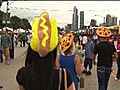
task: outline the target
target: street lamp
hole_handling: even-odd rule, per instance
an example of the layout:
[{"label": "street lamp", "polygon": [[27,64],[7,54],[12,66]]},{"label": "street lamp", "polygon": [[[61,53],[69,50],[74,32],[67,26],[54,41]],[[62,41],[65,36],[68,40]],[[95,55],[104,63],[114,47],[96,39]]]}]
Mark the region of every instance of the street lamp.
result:
[{"label": "street lamp", "polygon": [[0,9],[2,5],[2,1],[0,1]]},{"label": "street lamp", "polygon": [[7,32],[7,25],[8,13],[9,7],[8,9],[9,3],[7,0],[7,4],[6,13],[6,18],[5,22],[6,24],[6,28],[5,28]]},{"label": "street lamp", "polygon": [[11,4],[9,4],[8,0],[5,1],[7,1],[6,14],[5,25],[6,23],[5,27],[6,25],[5,29],[7,30],[8,21],[7,23],[8,19],[10,19],[10,13],[7,12],[11,9],[9,9],[9,5],[10,5],[15,2],[16,1],[9,3]]}]

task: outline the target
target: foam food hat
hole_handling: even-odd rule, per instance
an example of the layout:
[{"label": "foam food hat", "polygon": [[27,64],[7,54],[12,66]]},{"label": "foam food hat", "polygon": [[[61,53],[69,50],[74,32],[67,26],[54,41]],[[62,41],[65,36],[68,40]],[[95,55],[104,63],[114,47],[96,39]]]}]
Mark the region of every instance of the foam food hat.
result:
[{"label": "foam food hat", "polygon": [[49,52],[53,51],[57,45],[58,41],[58,32],[57,28],[56,21],[54,18],[50,19],[49,16],[50,15],[46,12],[42,12],[39,18],[35,17],[32,22],[32,37],[30,43],[31,48],[35,51],[38,52],[41,57],[42,57],[46,56]]},{"label": "foam food hat", "polygon": [[101,37],[108,37],[112,35],[112,32],[108,29],[104,27],[100,27],[102,28],[98,28],[96,31],[96,34]]},{"label": "foam food hat", "polygon": [[70,32],[65,34],[61,37],[60,37],[59,41],[60,39],[59,43],[60,51],[63,52],[65,51],[72,45],[73,41],[73,34]]}]

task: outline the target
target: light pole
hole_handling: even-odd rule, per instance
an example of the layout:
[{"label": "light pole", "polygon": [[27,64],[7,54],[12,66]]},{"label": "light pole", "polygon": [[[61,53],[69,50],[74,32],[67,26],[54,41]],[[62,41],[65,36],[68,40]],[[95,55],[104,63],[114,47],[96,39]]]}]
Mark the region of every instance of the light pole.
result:
[{"label": "light pole", "polygon": [[2,3],[3,1],[0,1],[0,9],[2,5]]},{"label": "light pole", "polygon": [[5,24],[6,27],[5,28],[7,32],[8,19],[10,19],[10,13],[7,12],[11,9],[9,9],[9,5],[10,5],[16,1],[9,3],[8,0],[7,0],[7,4],[6,11],[6,17],[5,22],[6,26]]},{"label": "light pole", "polygon": [[6,28],[5,28],[7,32],[7,25],[8,13],[9,7],[8,9],[9,3],[7,0],[7,4],[6,13],[6,21],[5,19]]},{"label": "light pole", "polygon": [[[15,34],[11,33],[11,43],[10,54],[10,58],[13,59],[14,59],[14,35]],[[6,25],[5,30],[6,28],[6,33],[8,33],[7,26],[8,22],[7,24],[8,18],[10,22],[10,13],[8,13],[9,9],[9,7],[8,9],[9,5],[11,5],[13,2],[9,4],[9,2],[7,1],[6,16],[6,20],[5,21]]]}]

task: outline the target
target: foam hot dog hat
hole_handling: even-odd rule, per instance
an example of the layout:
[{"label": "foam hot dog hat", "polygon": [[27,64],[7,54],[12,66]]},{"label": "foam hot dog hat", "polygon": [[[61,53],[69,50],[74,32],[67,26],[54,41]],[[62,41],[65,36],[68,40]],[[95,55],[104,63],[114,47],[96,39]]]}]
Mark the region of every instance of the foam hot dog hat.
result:
[{"label": "foam hot dog hat", "polygon": [[59,47],[61,52],[64,52],[72,45],[73,41],[73,34],[70,32],[69,32],[65,34],[61,37],[60,36],[59,43]]},{"label": "foam hot dog hat", "polygon": [[35,51],[38,52],[41,57],[42,57],[46,56],[49,52],[53,51],[57,45],[58,41],[58,32],[56,22],[57,21],[53,18],[50,19],[49,16],[50,15],[46,12],[42,12],[39,18],[35,17],[32,22],[32,37],[30,43],[31,48]]},{"label": "foam hot dog hat", "polygon": [[104,27],[100,27],[102,28],[98,28],[96,31],[96,34],[101,37],[108,37],[112,35],[112,32],[108,29]]}]

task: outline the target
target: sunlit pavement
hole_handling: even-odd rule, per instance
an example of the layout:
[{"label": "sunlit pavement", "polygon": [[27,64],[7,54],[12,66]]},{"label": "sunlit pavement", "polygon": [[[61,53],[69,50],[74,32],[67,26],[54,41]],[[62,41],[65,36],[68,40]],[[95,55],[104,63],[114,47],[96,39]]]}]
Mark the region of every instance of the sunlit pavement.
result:
[{"label": "sunlit pavement", "polygon": [[[17,47],[19,48],[15,48],[15,59],[11,60],[9,60],[10,65],[5,65],[4,63],[0,63],[0,85],[3,85],[4,87],[5,88],[1,89],[0,90],[18,90],[16,80],[15,76],[16,77],[17,70],[24,65],[25,56],[25,52],[27,49],[27,47]],[[96,69],[96,66],[93,66],[92,73],[92,75],[90,76],[83,75],[85,81],[85,85],[84,88],[80,88],[79,90],[98,90],[97,87],[98,83],[97,85]],[[116,72],[116,63],[114,63],[114,70],[111,75],[108,87],[108,90],[120,90],[120,81],[115,81],[114,79]]]},{"label": "sunlit pavement", "polygon": [[[94,66],[92,70],[92,75],[90,76],[83,75],[85,83],[85,84],[84,88],[80,88],[79,90],[98,90],[97,76],[96,70],[96,66]],[[116,71],[114,69],[112,73],[113,74],[111,74],[108,86],[108,90],[120,90],[120,81],[115,81],[114,77],[115,78]]]},{"label": "sunlit pavement", "polygon": [[17,47],[19,48],[15,48],[15,59],[11,60],[9,60],[9,64],[11,65],[7,65],[3,63],[0,63],[0,84],[3,85],[3,86],[5,88],[1,89],[0,90],[18,90],[16,80],[16,74],[18,69],[24,65],[25,55],[26,54],[24,54],[27,49],[27,47]]}]

